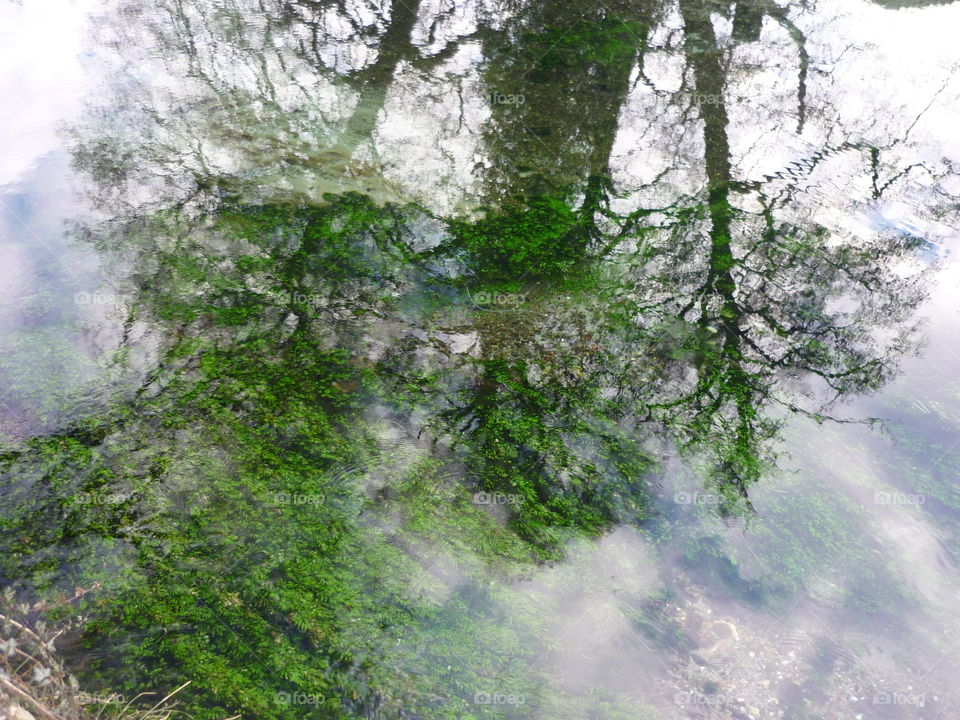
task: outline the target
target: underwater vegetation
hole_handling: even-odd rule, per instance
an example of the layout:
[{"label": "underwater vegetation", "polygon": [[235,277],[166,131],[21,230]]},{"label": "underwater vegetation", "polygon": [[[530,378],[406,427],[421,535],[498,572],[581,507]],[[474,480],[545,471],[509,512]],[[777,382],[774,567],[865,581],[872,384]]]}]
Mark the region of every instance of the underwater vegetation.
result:
[{"label": "underwater vegetation", "polygon": [[[437,48],[429,54],[415,43],[420,4],[399,3],[389,14],[345,10],[356,3],[269,2],[248,23],[241,4],[157,2],[157,16],[131,4],[106,33],[145,33],[160,57],[191,83],[181,98],[167,87],[137,97],[137,77],[125,75],[119,106],[71,129],[73,160],[104,216],[72,225],[72,240],[101,254],[121,337],[102,360],[107,371],[98,404],[62,410],[69,421],[49,432],[1,438],[0,584],[66,631],[59,643],[85,687],[134,697],[145,688],[177,692],[179,708],[198,720],[229,718],[655,718],[654,710],[635,696],[565,687],[551,665],[563,634],[552,614],[567,578],[543,591],[532,578],[558,569],[573,550],[627,525],[688,573],[770,613],[792,601],[818,566],[829,563],[861,587],[830,601],[884,619],[912,592],[874,567],[879,548],[857,541],[855,504],[808,480],[758,519],[750,495],[778,464],[786,419],[796,416],[829,427],[844,400],[883,388],[914,349],[929,269],[916,262],[923,238],[886,232],[847,243],[810,210],[806,181],[837,157],[852,165],[874,201],[904,177],[882,146],[864,140],[827,143],[796,168],[747,182],[735,166],[727,88],[734,72],[710,14],[731,15],[731,48],[758,42],[764,18],[782,28],[797,56],[797,87],[788,100],[800,131],[808,120],[806,40],[783,8],[764,2],[725,8],[683,0],[675,7],[619,1],[586,10],[554,1],[513,8],[450,41],[439,15],[424,34]],[[466,207],[430,203],[405,190],[375,142],[379,120],[398,102],[389,85],[403,71],[468,106],[461,74],[465,47],[486,97],[500,97],[471,129],[477,141],[475,195]],[[625,188],[613,156],[629,96],[649,80],[653,52],[670,52],[683,67],[679,91],[656,90],[666,121],[694,139],[665,152],[671,165],[637,191]],[[620,613],[639,640],[689,656],[690,629],[667,613],[671,595],[624,590]],[[671,516],[659,496],[677,458],[713,500]],[[700,521],[708,514],[719,524],[748,523],[757,549],[778,562],[757,569],[747,550],[733,551]],[[960,507],[948,481],[957,455],[941,442],[942,458],[919,483],[943,511]],[[930,450],[921,438],[897,446],[903,465]],[[695,190],[680,189],[671,172],[692,167],[702,176]],[[230,73],[207,42],[224,46],[240,71]],[[62,351],[38,331],[31,335],[50,357]],[[653,31],[673,14],[676,27],[658,40]]]}]

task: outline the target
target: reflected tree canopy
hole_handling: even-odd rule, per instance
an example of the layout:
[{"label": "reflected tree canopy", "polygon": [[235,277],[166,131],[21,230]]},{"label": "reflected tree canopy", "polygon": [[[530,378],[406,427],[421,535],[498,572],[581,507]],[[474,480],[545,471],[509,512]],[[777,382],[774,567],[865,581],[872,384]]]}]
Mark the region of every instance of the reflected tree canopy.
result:
[{"label": "reflected tree canopy", "polygon": [[[917,341],[914,312],[923,295],[923,239],[895,231],[843,236],[819,212],[816,186],[828,174],[850,179],[848,204],[865,207],[921,174],[942,210],[946,169],[904,164],[901,128],[884,140],[829,125],[828,99],[810,99],[808,43],[791,10],[769,2],[605,2],[592,8],[552,0],[536,3],[162,2],[126,5],[101,31],[104,42],[152,49],[151,62],[126,72],[118,106],[91,107],[89,124],[74,128],[75,160],[110,220],[77,231],[110,258],[127,314],[115,361],[124,364],[133,345],[151,342],[157,349],[131,396],[62,434],[15,445],[3,457],[18,514],[5,512],[3,578],[50,594],[119,569],[77,644],[103,634],[112,650],[90,661],[89,674],[132,688],[192,681],[197,718],[244,711],[258,717],[305,717],[303,708],[276,705],[275,693],[311,693],[316,717],[461,717],[478,678],[509,676],[515,690],[577,717],[573,701],[549,697],[536,660],[536,613],[505,623],[471,565],[446,594],[422,547],[472,548],[474,561],[509,576],[526,562],[557,559],[570,537],[649,519],[662,442],[700,461],[704,481],[722,495],[724,515],[749,513],[749,489],[764,477],[784,418],[795,413],[823,423],[843,399],[882,387]],[[772,111],[792,118],[791,132],[824,139],[805,159],[772,174],[749,174],[733,151],[735,87],[747,64],[738,48],[773,63],[789,48],[792,88]],[[631,184],[622,158],[649,151],[649,179]],[[764,27],[779,28],[781,45],[764,57]],[[655,109],[640,130],[629,123],[638,102]],[[486,618],[475,626],[457,626],[464,613]],[[676,68],[673,86],[651,76]],[[475,492],[495,499],[493,508],[472,501]]]}]

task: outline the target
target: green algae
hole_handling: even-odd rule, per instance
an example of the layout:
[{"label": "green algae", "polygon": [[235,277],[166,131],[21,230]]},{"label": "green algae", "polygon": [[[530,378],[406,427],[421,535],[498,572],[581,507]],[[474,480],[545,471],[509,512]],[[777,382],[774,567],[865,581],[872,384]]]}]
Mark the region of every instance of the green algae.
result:
[{"label": "green algae", "polygon": [[[778,372],[792,363],[844,375],[838,393],[876,385],[888,370],[837,330],[814,294],[782,322],[810,322],[809,331],[781,334],[772,315],[765,336],[746,323],[732,236],[715,222],[700,284],[677,297],[674,273],[703,260],[693,249],[696,225],[710,214],[737,216],[721,197],[704,209],[674,208],[661,226],[637,227],[643,216],[619,219],[629,229],[611,237],[598,230],[595,205],[574,206],[564,193],[493,211],[475,221],[435,219],[421,207],[380,205],[351,193],[315,206],[222,202],[215,213],[163,212],[120,229],[91,230],[90,236],[137,272],[124,281],[123,294],[135,298],[123,323],[143,322],[162,331],[158,363],[144,371],[138,391],[63,433],[31,440],[4,456],[11,501],[3,516],[3,577],[26,594],[56,595],[96,585],[79,609],[88,620],[72,645],[91,683],[126,692],[191,683],[183,701],[197,718],[217,718],[241,711],[261,717],[399,717],[411,710],[433,717],[515,717],[557,701],[541,666],[544,620],[511,586],[531,568],[563,557],[566,542],[581,536],[598,537],[618,523],[650,524],[651,479],[659,465],[643,443],[664,435],[691,454],[706,452],[704,472],[727,516],[748,513],[747,492],[768,462],[780,420],[766,414],[778,391]],[[819,558],[836,558],[853,540],[830,501],[809,497],[774,512],[778,523],[758,525],[758,542],[782,560],[758,582],[712,536],[673,537],[690,567],[755,605],[790,596],[802,587]],[[851,272],[884,282],[886,255],[846,257],[843,278],[809,236],[783,226],[762,234],[753,258],[777,269],[803,268],[828,292],[839,292]],[[418,250],[415,226],[437,221],[447,231],[435,247]],[[473,696],[490,688],[530,704],[480,708]],[[619,256],[618,246],[639,239],[646,264],[667,260],[670,272],[649,274],[633,250]],[[885,578],[862,575],[858,603],[874,596]],[[779,360],[758,350],[761,339],[783,344]],[[751,300],[752,313],[768,313],[762,293]],[[885,251],[893,259],[910,250],[898,245]]]},{"label": "green algae", "polygon": [[[55,596],[75,586],[100,588],[86,597],[79,611],[88,618],[73,650],[97,649],[85,671],[87,681],[126,693],[192,681],[183,701],[196,718],[216,718],[242,710],[260,717],[347,717],[375,705],[386,718],[418,707],[436,717],[473,717],[473,695],[490,684],[538,703],[545,680],[522,660],[537,653],[539,619],[518,605],[507,586],[489,589],[485,580],[493,569],[507,579],[543,557],[556,557],[566,528],[598,532],[614,521],[612,494],[629,495],[624,486],[591,470],[561,494],[553,491],[548,474],[572,463],[560,430],[547,427],[543,416],[564,410],[500,361],[487,363],[486,382],[514,393],[517,407],[485,402],[482,390],[463,406],[483,417],[479,433],[467,433],[448,461],[431,460],[411,446],[383,444],[381,436],[393,426],[365,411],[373,400],[393,397],[399,407],[426,386],[364,357],[358,324],[395,306],[397,293],[419,284],[401,229],[414,210],[382,209],[358,197],[345,197],[320,208],[226,206],[222,214],[198,222],[165,215],[124,238],[134,252],[151,252],[154,272],[137,277],[137,317],[172,328],[160,363],[147,374],[135,398],[87,419],[69,433],[33,440],[7,457],[5,472],[15,490],[3,519],[4,536],[17,547],[4,555],[2,572],[25,592]],[[524,496],[506,526],[473,498],[476,488]],[[637,478],[649,460],[610,437],[603,440],[611,467]],[[412,547],[457,567],[456,581],[437,579]],[[283,704],[286,697],[310,698],[306,706]],[[365,483],[373,475],[382,489],[371,494]],[[451,478],[465,474],[479,477],[476,485]],[[457,668],[437,677],[428,672],[437,667]],[[349,312],[335,305],[349,298]]]}]

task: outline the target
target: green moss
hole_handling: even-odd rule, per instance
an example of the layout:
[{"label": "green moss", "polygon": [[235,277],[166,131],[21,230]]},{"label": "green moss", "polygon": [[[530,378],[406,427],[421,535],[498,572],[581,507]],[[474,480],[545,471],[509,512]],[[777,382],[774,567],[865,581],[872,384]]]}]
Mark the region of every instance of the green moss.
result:
[{"label": "green moss", "polygon": [[521,278],[531,279],[559,274],[571,268],[586,248],[586,239],[582,232],[578,213],[559,197],[544,196],[531,199],[527,206],[505,211],[489,210],[486,218],[473,223],[458,221],[451,223],[451,231],[458,247],[465,251],[472,271],[482,280],[509,281],[505,289],[519,289]]},{"label": "green moss", "polygon": [[[823,562],[857,559],[851,570],[869,592],[844,599],[862,605],[879,596],[885,577],[849,548],[856,542],[841,506],[825,493],[806,493],[776,505],[753,530],[765,556],[777,558],[764,574],[695,523],[676,530],[649,513],[648,480],[656,466],[642,444],[660,429],[690,453],[706,454],[706,475],[723,499],[722,512],[742,511],[779,425],[764,414],[780,370],[752,352],[736,298],[730,238],[714,236],[714,261],[695,272],[681,262],[648,275],[644,264],[659,257],[654,233],[633,227],[636,254],[600,263],[621,238],[605,237],[599,227],[607,185],[577,207],[562,195],[530,194],[475,222],[448,220],[449,237],[431,251],[413,252],[410,226],[436,221],[417,207],[379,206],[359,196],[330,197],[324,206],[222,204],[219,211],[195,218],[169,211],[119,230],[101,241],[125,259],[141,257],[143,269],[126,288],[136,299],[125,327],[140,319],[162,338],[157,361],[132,395],[118,398],[64,432],[26,442],[3,455],[5,505],[0,514],[0,574],[24,593],[55,597],[96,585],[77,609],[87,619],[75,650],[92,684],[135,695],[141,688],[172,689],[190,680],[182,701],[198,720],[241,714],[270,718],[526,717],[532,707],[548,717],[582,717],[588,702],[553,689],[538,662],[548,635],[543,616],[513,583],[544,561],[560,559],[569,540],[597,537],[618,523],[646,524],[656,538],[683,548],[687,565],[751,603],[773,603],[802,589]],[[845,370],[861,356],[824,321],[824,332],[779,349],[788,356]],[[665,646],[681,648],[683,637],[643,612],[638,626]],[[478,707],[472,695],[490,690],[525,695],[527,706]],[[516,308],[471,304],[466,289],[517,293]],[[705,211],[678,208],[669,241],[685,238]],[[644,717],[623,698],[596,697],[608,717]],[[673,272],[706,281],[680,300]],[[454,350],[450,337],[476,335],[476,350]],[[803,306],[785,320],[822,318],[822,308]],[[876,382],[874,370],[857,366],[857,387]],[[893,589],[868,609],[878,613],[898,599]],[[703,255],[700,245],[679,250],[683,261]],[[775,322],[761,342],[779,339]],[[307,704],[285,703],[287,696],[310,698]]]},{"label": "green moss", "polygon": [[[398,410],[422,408],[425,390],[442,388],[442,376],[365,360],[356,341],[364,317],[394,307],[400,289],[419,288],[400,229],[417,210],[378,207],[358,197],[344,197],[322,208],[230,206],[198,223],[164,213],[125,239],[156,259],[155,272],[138,280],[138,316],[175,329],[141,392],[57,436],[36,439],[4,458],[9,503],[1,516],[4,552],[0,572],[29,593],[57,597],[79,586],[100,588],[84,596],[79,610],[87,619],[73,653],[88,656],[85,681],[133,696],[144,687],[171,689],[191,680],[180,700],[194,717],[211,720],[240,712],[262,718],[357,717],[377,705],[382,718],[417,712],[433,717],[523,717],[523,709],[477,707],[472,695],[490,689],[523,694],[531,705],[547,702],[546,681],[536,666],[543,620],[509,584],[542,557],[558,557],[561,539],[574,531],[601,532],[627,504],[622,475],[640,476],[648,459],[612,428],[601,434],[603,461],[584,462],[565,447],[565,432],[550,421],[571,403],[595,413],[593,394],[529,385],[522,365],[494,362],[486,367],[487,383],[508,400],[501,404],[485,394],[464,399],[481,420],[479,432],[463,435],[460,455],[442,461],[380,439],[389,425],[366,414],[369,403],[390,400]],[[566,266],[548,240],[572,227],[575,214],[557,202],[509,218],[504,246],[483,249],[498,223],[483,224],[463,247],[500,265],[504,274],[539,256],[546,273]],[[523,496],[505,523],[473,497],[478,486],[458,479],[465,471],[479,478],[479,487]],[[553,473],[575,468],[565,489]],[[364,482],[374,476],[382,489],[371,496]],[[310,698],[310,704],[285,704],[286,696]]]}]

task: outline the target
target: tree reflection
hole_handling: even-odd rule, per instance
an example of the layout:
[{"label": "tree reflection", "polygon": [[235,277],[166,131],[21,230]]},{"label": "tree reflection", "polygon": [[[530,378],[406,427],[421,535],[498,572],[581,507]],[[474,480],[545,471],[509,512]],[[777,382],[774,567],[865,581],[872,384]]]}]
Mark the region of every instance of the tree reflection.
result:
[{"label": "tree reflection", "polygon": [[[708,459],[708,475],[731,514],[749,508],[748,489],[761,478],[786,412],[825,420],[831,404],[885,384],[914,341],[912,314],[923,295],[923,278],[910,267],[921,239],[892,233],[842,238],[811,214],[811,201],[788,173],[750,180],[732,157],[729,85],[737,69],[715,29],[715,15],[730,17],[730,8],[685,0],[674,6],[619,1],[588,8],[554,1],[516,5],[500,24],[476,10],[472,22],[441,33],[442,15],[408,1],[382,5],[346,2],[182,3],[163,0],[154,11],[129,5],[124,26],[107,29],[116,42],[146,42],[168,72],[189,78],[183,85],[127,81],[116,118],[109,108],[77,131],[76,161],[113,217],[86,230],[116,264],[130,302],[125,345],[139,322],[159,337],[159,359],[131,401],[61,437],[42,439],[4,458],[25,489],[51,485],[57,472],[72,479],[60,494],[18,498],[26,507],[4,574],[56,573],[56,560],[36,553],[92,537],[126,542],[142,573],[123,588],[144,618],[115,607],[98,622],[118,650],[151,667],[180,662],[194,669],[227,654],[222,676],[196,683],[226,711],[239,706],[269,717],[271,690],[321,692],[331,713],[344,706],[372,714],[397,687],[380,664],[392,627],[413,617],[425,627],[483,603],[465,591],[435,608],[406,602],[401,579],[380,587],[375,574],[409,562],[407,554],[362,546],[366,505],[344,479],[380,467],[379,499],[403,497],[402,483],[378,437],[385,417],[432,440],[429,461],[511,500],[504,514],[533,557],[556,557],[565,537],[647,518],[652,437]],[[395,111],[417,116],[417,103],[389,102],[415,80],[458,102],[451,110],[483,192],[470,213],[440,212],[388,179],[381,133]],[[648,61],[655,45],[682,65],[677,89],[649,92],[681,113],[648,118],[641,149],[663,151],[669,167],[641,187],[618,187],[616,147],[638,92],[651,82]],[[785,9],[769,2],[737,3],[732,12],[732,46],[758,42],[764,17],[783,27],[797,55],[797,94],[783,110],[796,116],[796,133],[808,126],[806,41]],[[824,158],[846,152],[873,200],[905,178],[910,169],[882,164],[882,148],[855,140],[823,149],[798,172],[807,177]],[[423,698],[466,686],[445,658],[450,676],[404,678]],[[325,495],[322,512],[263,506],[270,492]],[[470,668],[480,674],[524,642],[513,635],[491,640]],[[77,513],[67,494],[119,488],[123,502]],[[370,616],[369,641],[329,611],[340,602]],[[232,628],[242,625],[257,648],[257,677],[245,677],[250,651]],[[684,185],[663,179],[676,166],[703,182]],[[146,636],[142,648],[127,648],[125,622]],[[674,121],[698,143],[668,144]],[[198,478],[213,489],[193,506]],[[413,717],[395,700],[389,717]],[[479,88],[488,95],[481,104],[464,95]],[[437,471],[425,496],[445,485]],[[435,651],[455,655],[456,637]],[[382,531],[398,546],[403,539],[396,528]],[[427,176],[422,195],[438,190]]]},{"label": "tree reflection", "polygon": [[[859,246],[833,241],[827,228],[781,220],[777,217],[794,198],[789,189],[774,198],[766,186],[748,189],[735,181],[731,167],[723,60],[709,16],[709,8],[697,3],[679,3],[686,34],[683,51],[695,85],[704,138],[706,235],[695,222],[668,235],[670,245],[659,249],[674,269],[655,298],[656,314],[675,319],[690,329],[688,344],[697,379],[679,398],[649,404],[650,411],[695,443],[711,447],[716,459],[716,481],[746,497],[748,485],[760,478],[763,443],[773,437],[775,425],[763,412],[771,400],[794,410],[798,409],[780,390],[788,375],[817,376],[833,393],[832,399],[877,388],[896,371],[896,359],[909,348],[908,332],[898,325],[906,323],[922,296],[915,278],[902,278],[894,265],[918,247],[918,238],[879,238]],[[733,194],[755,192],[759,211],[746,212],[733,202]],[[882,350],[874,338],[882,327],[892,328],[894,339]],[[801,89],[799,116],[803,126],[803,93]]]},{"label": "tree reflection", "polygon": [[[890,234],[853,242],[836,240],[827,226],[804,219],[804,200],[789,179],[771,175],[763,182],[743,182],[731,158],[728,84],[735,70],[714,30],[715,6],[686,0],[678,5],[681,35],[671,35],[664,49],[683,60],[681,87],[669,102],[690,103],[682,117],[693,130],[702,125],[702,158],[678,156],[674,163],[702,167],[704,188],[671,198],[650,187],[664,203],[619,210],[611,163],[622,115],[637,81],[649,82],[644,67],[652,30],[668,20],[669,7],[630,2],[602,5],[583,12],[563,2],[521,6],[496,29],[482,16],[431,54],[412,42],[418,22],[436,29],[439,17],[425,19],[413,4],[400,3],[388,13],[364,5],[276,3],[267,9],[267,23],[246,23],[242,6],[190,10],[170,4],[168,21],[151,25],[162,46],[183,55],[211,97],[194,100],[196,108],[216,108],[218,124],[239,128],[253,105],[271,107],[271,122],[287,129],[275,137],[281,164],[312,168],[319,152],[342,152],[344,160],[325,167],[351,189],[356,151],[373,138],[389,92],[402,72],[430,73],[464,44],[478,43],[483,52],[482,78],[491,113],[482,136],[473,138],[486,153],[487,217],[448,220],[449,237],[421,259],[460,267],[461,275],[446,280],[429,274],[414,283],[477,292],[534,293],[508,340],[490,321],[503,307],[448,319],[460,332],[477,332],[482,380],[463,390],[446,415],[474,440],[482,487],[519,493],[534,507],[567,506],[554,520],[570,523],[570,487],[578,508],[604,496],[607,509],[578,524],[597,528],[617,517],[609,491],[630,485],[627,475],[602,462],[573,459],[571,434],[547,428],[577,428],[581,436],[616,426],[621,434],[651,423],[666,430],[682,447],[708,449],[713,458],[712,480],[736,502],[760,476],[783,409],[823,419],[821,409],[802,403],[790,388],[812,378],[830,393],[830,401],[877,388],[895,373],[897,358],[910,348],[910,316],[922,296],[921,283],[898,267],[918,247],[919,239]],[[332,111],[340,119],[321,128],[326,143],[295,160],[300,107],[285,110],[278,88],[302,86],[284,60],[282,36],[300,39],[293,54],[321,78],[352,88],[354,97]],[[755,42],[765,16],[783,28],[797,52],[796,132],[805,128],[808,60],[805,37],[785,9],[768,2],[741,3],[732,10],[732,44]],[[195,178],[194,196],[270,195],[259,170],[252,191],[210,169]],[[204,49],[207,36],[254,58],[257,83],[243,92],[212,47]],[[86,168],[119,167],[116,153],[103,141],[87,137],[77,157]],[[880,149],[865,143],[846,143],[868,161],[876,198]],[[213,126],[200,112],[184,116],[199,147]],[[259,143],[246,131],[226,147],[243,154]],[[324,279],[319,269],[289,287],[305,292]],[[511,459],[491,465],[495,445],[510,446]],[[512,403],[514,418],[526,431],[504,424],[503,405]],[[354,55],[331,56],[332,44],[356,46]],[[161,157],[168,146],[149,145],[139,157]],[[584,416],[544,422],[545,416],[575,412]],[[441,74],[436,82],[461,85],[460,77]],[[303,194],[282,182],[283,191],[300,201]],[[167,162],[181,168],[191,164],[181,155]],[[394,357],[391,373],[406,372]],[[455,363],[453,373],[472,372]]]},{"label": "tree reflection", "polygon": [[[664,207],[642,208],[619,215],[590,195],[591,182],[606,177],[613,132],[590,131],[597,126],[588,108],[570,101],[578,113],[592,119],[576,131],[549,130],[557,136],[581,141],[572,155],[592,173],[571,228],[555,235],[553,258],[568,250],[573,227],[589,225],[594,232],[581,237],[575,274],[602,278],[598,284],[571,282],[569,276],[540,274],[540,305],[551,318],[536,327],[515,318],[510,342],[484,334],[489,370],[476,397],[467,397],[457,414],[481,443],[480,458],[489,486],[538,498],[538,507],[564,489],[596,500],[608,483],[623,488],[628,479],[602,462],[559,462],[513,436],[511,463],[524,467],[487,467],[493,444],[502,440],[504,407],[514,414],[516,427],[530,427],[557,407],[566,407],[573,421],[555,423],[569,428],[655,421],[685,447],[712,455],[711,479],[727,500],[723,510],[734,512],[761,474],[783,410],[800,412],[822,421],[826,415],[793,390],[802,378],[813,378],[825,388],[828,405],[850,395],[876,389],[896,373],[897,359],[912,346],[910,317],[923,296],[921,278],[902,271],[922,240],[893,234],[849,242],[835,240],[826,226],[799,220],[797,189],[774,178],[763,184],[738,182],[732,168],[725,95],[729,68],[710,19],[711,5],[680,3],[685,38],[681,47],[703,133],[704,191]],[[502,172],[516,170],[515,159],[536,151],[527,116],[535,111],[524,104],[495,114],[496,146],[504,155]],[[805,40],[779,7],[760,5],[754,16],[744,9],[735,23],[735,41],[745,41],[757,18],[769,15],[785,26],[799,50],[798,132],[803,129],[806,67]],[[556,105],[546,98],[564,96],[572,81],[543,75],[531,80],[514,71],[510,92],[538,98],[540,108]],[[523,232],[504,215],[500,229],[467,249],[487,250]],[[626,73],[611,94],[605,112],[612,117],[624,100]],[[876,179],[879,148],[859,146]],[[509,268],[514,275],[536,277],[540,266],[527,259],[525,269]],[[491,276],[489,253],[477,276],[481,281]],[[643,66],[643,33],[632,35]],[[564,310],[572,286],[578,310]],[[547,122],[556,127],[566,115],[552,111]],[[561,169],[553,177],[574,185],[577,181]],[[501,353],[519,363],[508,374]],[[583,162],[583,153],[595,153],[603,162]],[[634,239],[640,246],[632,255],[622,254]],[[617,515],[608,505],[601,515],[607,522]],[[531,364],[540,385],[530,387]],[[521,45],[515,54],[523,59],[530,52]],[[549,163],[550,154],[540,149],[541,163]],[[582,413],[599,416],[584,425]],[[556,367],[543,356],[563,358]],[[577,446],[568,432],[566,450]],[[554,17],[549,27],[566,27]],[[601,402],[613,391],[615,402]],[[549,478],[567,477],[560,485]]]},{"label": "tree reflection", "polygon": [[485,47],[489,60],[484,73],[486,85],[494,99],[503,98],[491,105],[492,117],[486,132],[491,164],[488,176],[491,201],[498,205],[516,194],[565,191],[572,186],[583,184],[587,194],[584,205],[597,210],[610,181],[609,162],[618,127],[619,115],[629,91],[631,74],[639,58],[642,63],[645,40],[657,12],[654,4],[641,2],[613,2],[585,9],[571,7],[569,3],[552,1],[527,5],[505,29],[514,40],[505,46],[501,38],[491,38]]}]

